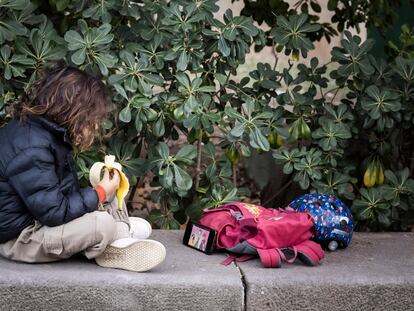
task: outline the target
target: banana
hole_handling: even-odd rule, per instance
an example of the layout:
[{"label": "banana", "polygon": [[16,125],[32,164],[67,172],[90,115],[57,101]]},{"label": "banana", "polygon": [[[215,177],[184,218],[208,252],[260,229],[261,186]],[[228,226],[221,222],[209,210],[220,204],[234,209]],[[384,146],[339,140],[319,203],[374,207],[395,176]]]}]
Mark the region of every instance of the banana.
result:
[{"label": "banana", "polygon": [[294,50],[292,53],[292,61],[299,61],[299,50]]},{"label": "banana", "polygon": [[364,174],[364,179],[363,177],[364,185],[369,188],[370,186],[371,188],[370,183],[370,174],[371,176],[370,166],[368,166]]},{"label": "banana", "polygon": [[104,161],[106,162],[97,162],[93,164],[90,170],[89,174],[90,184],[94,187],[100,182],[102,169],[106,168],[110,171],[114,169],[117,170],[120,176],[120,183],[116,193],[117,201],[119,210],[122,210],[122,206],[123,200],[127,194],[129,190],[129,182],[126,176],[122,171],[122,167],[120,163],[115,162],[115,156],[111,155],[106,155]]},{"label": "banana", "polygon": [[378,162],[378,166],[377,175],[376,184],[381,185],[384,183],[384,178],[385,180],[383,169],[382,163],[380,162]]},{"label": "banana", "polygon": [[240,155],[238,151],[235,147],[231,147],[225,151],[225,154],[226,156],[232,164],[233,165],[237,165],[240,161]]},{"label": "banana", "polygon": [[375,185],[377,177],[377,167],[376,162],[374,162],[371,164],[371,168],[370,183],[370,187],[373,187]]},{"label": "banana", "polygon": [[296,142],[298,140],[299,134],[299,129],[297,125],[295,124],[294,124],[289,128],[290,138],[293,142]]},{"label": "banana", "polygon": [[376,182],[377,178],[377,171],[376,162],[374,161],[369,163],[367,168],[364,174],[364,185],[368,188],[370,188],[374,186]]},{"label": "banana", "polygon": [[302,138],[306,140],[309,140],[311,137],[311,132],[310,128],[305,121],[302,121],[301,124],[302,130],[301,128],[302,132]]},{"label": "banana", "polygon": [[282,136],[278,134],[277,135],[277,144],[278,146],[282,146],[283,142]]}]

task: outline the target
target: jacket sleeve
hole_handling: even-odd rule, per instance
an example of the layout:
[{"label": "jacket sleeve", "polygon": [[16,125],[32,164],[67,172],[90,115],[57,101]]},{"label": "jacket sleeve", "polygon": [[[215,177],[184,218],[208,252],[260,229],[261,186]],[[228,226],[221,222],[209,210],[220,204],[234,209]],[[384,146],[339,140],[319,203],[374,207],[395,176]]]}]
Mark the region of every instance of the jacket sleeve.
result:
[{"label": "jacket sleeve", "polygon": [[29,148],[22,151],[11,161],[7,168],[7,174],[10,183],[23,201],[33,216],[42,224],[48,226],[56,226],[64,224],[89,212],[96,210],[98,206],[98,196],[95,190],[91,187],[80,189],[80,192],[75,192],[65,196],[60,189],[60,184],[56,172],[56,167],[54,155],[47,147],[40,147],[38,148]]}]

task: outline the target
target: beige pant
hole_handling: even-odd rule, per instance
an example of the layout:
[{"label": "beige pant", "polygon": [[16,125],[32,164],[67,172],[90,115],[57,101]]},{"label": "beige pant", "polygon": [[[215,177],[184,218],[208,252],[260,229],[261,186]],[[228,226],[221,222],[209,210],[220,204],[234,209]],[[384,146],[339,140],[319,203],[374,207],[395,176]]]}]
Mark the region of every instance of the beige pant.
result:
[{"label": "beige pant", "polygon": [[66,259],[77,253],[82,253],[89,259],[99,256],[105,249],[115,238],[117,230],[117,226],[121,222],[129,224],[127,209],[124,202],[122,211],[118,211],[116,201],[112,200],[111,203],[106,203],[103,207],[103,209],[88,213],[63,225],[52,227],[44,226],[37,222],[25,228],[17,238],[9,241],[0,245],[0,256],[8,258],[12,260],[32,263],[49,262]]}]

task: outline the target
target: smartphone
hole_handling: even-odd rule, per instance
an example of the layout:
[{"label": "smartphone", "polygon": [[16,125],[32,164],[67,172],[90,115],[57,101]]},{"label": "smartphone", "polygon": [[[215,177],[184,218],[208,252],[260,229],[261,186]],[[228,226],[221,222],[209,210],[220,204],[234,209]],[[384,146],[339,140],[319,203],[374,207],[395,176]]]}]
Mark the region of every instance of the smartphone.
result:
[{"label": "smartphone", "polygon": [[183,239],[183,244],[190,247],[210,255],[213,252],[216,240],[217,232],[212,229],[202,225],[193,222],[189,222],[186,228]]}]

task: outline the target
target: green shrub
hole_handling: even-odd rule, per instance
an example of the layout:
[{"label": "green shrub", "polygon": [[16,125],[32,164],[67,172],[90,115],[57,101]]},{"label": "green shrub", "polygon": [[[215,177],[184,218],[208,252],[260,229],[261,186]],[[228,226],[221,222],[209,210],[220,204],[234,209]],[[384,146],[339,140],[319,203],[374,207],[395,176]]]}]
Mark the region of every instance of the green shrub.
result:
[{"label": "green shrub", "polygon": [[[294,61],[314,49],[313,40],[321,25],[310,21],[306,14],[278,16],[275,27],[269,32],[276,57],[274,64],[259,63],[247,76],[239,76],[237,71],[253,45],[258,49],[266,45],[266,34],[254,25],[251,17],[235,16],[228,10],[220,22],[212,14],[219,9],[215,0],[141,1],[82,1],[52,0],[48,1],[0,0],[0,95],[1,125],[9,120],[5,108],[28,87],[43,66],[49,62],[61,59],[101,76],[112,90],[117,113],[103,124],[107,134],[104,145],[82,154],[75,154],[82,183],[87,184],[88,167],[105,153],[114,154],[125,169],[133,185],[146,174],[153,177],[152,184],[158,187],[151,198],[162,207],[151,212],[151,220],[162,228],[177,228],[190,217],[197,218],[203,208],[210,208],[235,199],[241,194],[235,175],[241,159],[249,156],[252,149],[273,153],[276,162],[283,165],[283,171],[305,191],[317,191],[333,193],[351,204],[360,228],[406,230],[414,220],[407,217],[412,207],[414,184],[412,180],[414,145],[410,138],[413,131],[414,61],[409,54],[400,52],[397,43],[392,46],[394,55],[403,55],[387,63],[369,56],[372,40],[364,41],[346,31],[340,47],[332,49],[331,69],[314,57],[305,66]],[[283,52],[292,57],[287,67],[277,63],[278,54]],[[177,152],[169,149],[170,142],[186,137]]]}]

